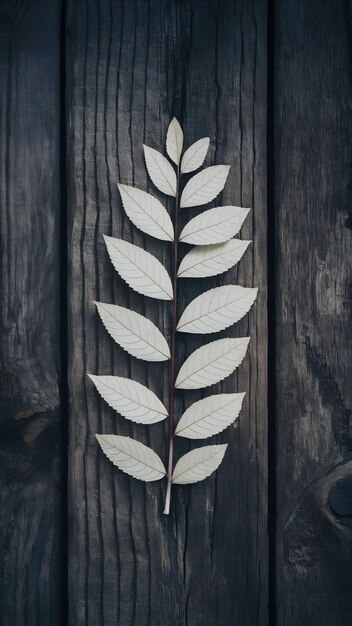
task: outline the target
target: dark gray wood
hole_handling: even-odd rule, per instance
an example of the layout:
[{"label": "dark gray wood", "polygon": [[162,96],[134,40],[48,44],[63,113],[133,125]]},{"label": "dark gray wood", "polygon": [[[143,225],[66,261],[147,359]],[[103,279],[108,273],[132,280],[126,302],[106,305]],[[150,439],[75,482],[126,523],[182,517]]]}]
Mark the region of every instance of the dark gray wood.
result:
[{"label": "dark gray wood", "polygon": [[344,626],[351,623],[351,602],[352,594],[351,561],[352,548],[351,505],[346,503],[351,490],[352,466],[351,416],[351,270],[352,240],[350,210],[351,91],[349,45],[351,35],[347,4],[341,1],[275,2],[275,64],[274,87],[276,257],[277,375],[277,592],[278,625],[314,624],[321,626]]},{"label": "dark gray wood", "polygon": [[[69,275],[69,382],[70,404],[69,435],[69,623],[77,625],[215,626],[267,624],[267,555],[266,296],[266,2],[199,1],[184,2],[90,1],[68,1],[67,35],[68,173],[69,217],[68,237]],[[145,314],[168,333],[168,304],[147,299],[129,290],[113,271],[103,243],[103,233],[112,234],[144,246],[171,267],[168,247],[137,232],[124,216],[116,187],[116,180],[156,191],[148,181],[142,153],[142,142],[163,150],[167,126],[174,113],[183,122],[187,144],[207,134],[212,138],[208,163],[231,163],[232,169],[220,202],[255,206],[241,233],[255,242],[237,269],[220,280],[261,287],[258,303],[249,318],[238,324],[233,333],[251,335],[250,353],[237,374],[215,389],[248,391],[239,426],[229,429],[216,440],[230,443],[228,453],[219,472],[202,484],[174,489],[171,516],[162,516],[165,482],[146,485],[125,475],[112,466],[99,450],[94,436],[96,432],[127,434],[152,446],[164,459],[166,455],[166,425],[159,424],[149,428],[129,424],[100,401],[86,373],[121,374],[141,381],[167,400],[167,364],[147,364],[128,357],[108,336],[96,314],[93,300],[119,303]],[[204,288],[206,283],[190,281],[181,288],[180,309]],[[178,363],[203,340],[191,337],[180,343]],[[176,411],[200,397],[200,392],[179,397]],[[190,446],[185,442],[177,442],[177,458]],[[206,284],[208,288],[221,282],[213,280]]]},{"label": "dark gray wood", "polygon": [[0,17],[1,132],[0,137],[1,163],[1,232],[2,246],[0,279],[1,283],[0,402],[1,410],[0,477],[0,512],[1,524],[0,547],[0,613],[2,626],[62,626],[60,523],[60,452],[59,347],[60,294],[59,290],[60,204],[59,139],[60,109],[60,52],[59,47],[60,25],[60,3],[56,1],[34,0],[13,2],[1,1]]}]

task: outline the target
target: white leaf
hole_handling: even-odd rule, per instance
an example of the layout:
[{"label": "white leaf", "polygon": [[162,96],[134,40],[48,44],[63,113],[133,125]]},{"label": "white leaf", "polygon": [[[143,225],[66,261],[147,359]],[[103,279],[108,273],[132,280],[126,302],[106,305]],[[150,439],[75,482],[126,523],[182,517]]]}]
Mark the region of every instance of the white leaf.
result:
[{"label": "white leaf", "polygon": [[168,241],[173,241],[174,237],[174,231],[172,222],[168,213],[159,200],[146,192],[131,186],[127,185],[118,184],[118,187],[126,214],[135,226],[144,232],[158,239]]},{"label": "white leaf", "polygon": [[144,152],[147,170],[150,177],[155,186],[162,192],[168,195],[175,197],[177,184],[176,179],[176,174],[172,166],[166,158],[160,153],[154,149],[144,145]]},{"label": "white leaf", "polygon": [[178,271],[178,277],[187,278],[200,278],[214,276],[224,272],[238,263],[251,241],[246,241],[238,239],[231,239],[224,243],[205,246],[197,246],[188,252],[180,264]]},{"label": "white leaf", "polygon": [[189,221],[183,229],[180,236],[179,241],[182,242],[195,245],[204,245],[220,243],[227,241],[236,235],[239,231],[250,209],[232,206],[226,206],[222,207],[215,207],[204,212]]},{"label": "white leaf", "polygon": [[230,167],[226,165],[219,165],[206,168],[191,178],[186,185],[181,195],[180,208],[199,206],[207,203],[213,200],[222,190],[224,188]]},{"label": "white leaf", "polygon": [[148,361],[164,361],[170,359],[170,352],[168,344],[158,328],[149,320],[143,316],[129,309],[116,305],[96,302],[99,314],[104,325],[108,332],[116,342],[130,354],[140,359]]},{"label": "white leaf", "polygon": [[132,244],[116,238],[110,237],[104,235],[104,238],[112,264],[121,277],[128,283],[130,287],[139,293],[154,298],[165,300],[172,300],[173,296],[172,284],[169,276],[164,266],[152,255],[141,248]]},{"label": "white leaf", "polygon": [[99,393],[110,406],[124,417],[137,423],[148,424],[158,423],[167,417],[167,410],[159,399],[153,392],[143,385],[135,381],[126,378],[115,376],[99,376],[89,375]]},{"label": "white leaf", "polygon": [[96,434],[96,437],[104,453],[109,459],[115,465],[124,472],[136,478],[145,482],[149,482],[159,480],[165,476],[166,472],[163,464],[160,458],[152,449],[137,441],[125,436]]},{"label": "white leaf", "polygon": [[204,439],[221,432],[236,420],[239,414],[245,393],[233,393],[231,394],[217,394],[198,401],[193,404],[187,409],[178,422],[176,429],[175,434],[179,436],[191,439]]},{"label": "white leaf", "polygon": [[166,147],[167,153],[171,160],[177,165],[179,165],[181,155],[183,146],[183,132],[178,120],[174,117],[171,121],[168,128],[166,142]]},{"label": "white leaf", "polygon": [[221,445],[211,445],[198,448],[187,453],[176,463],[172,478],[172,483],[177,484],[187,484],[196,483],[203,480],[209,476],[218,468],[222,461],[228,444],[223,444]]},{"label": "white leaf", "polygon": [[227,338],[214,341],[198,349],[191,354],[182,366],[179,372],[176,380],[175,387],[179,389],[194,389],[203,388],[216,383],[222,380],[232,373],[241,363],[246,353],[250,337],[241,338]]},{"label": "white leaf", "polygon": [[191,145],[185,152],[182,159],[181,166],[181,172],[182,174],[191,172],[199,168],[203,163],[208,150],[210,138],[206,137],[202,138]]},{"label": "white leaf", "polygon": [[247,288],[240,286],[229,285],[218,287],[211,289],[197,297],[187,306],[178,323],[177,330],[182,332],[206,334],[220,331],[239,321],[249,310],[256,298],[257,294],[257,288]]}]

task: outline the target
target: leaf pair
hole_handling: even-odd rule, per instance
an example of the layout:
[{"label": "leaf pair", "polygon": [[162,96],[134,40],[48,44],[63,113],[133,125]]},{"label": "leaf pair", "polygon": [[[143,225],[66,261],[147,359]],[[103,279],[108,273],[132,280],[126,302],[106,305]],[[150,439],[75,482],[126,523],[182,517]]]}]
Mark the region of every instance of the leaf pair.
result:
[{"label": "leaf pair", "polygon": [[[154,256],[135,245],[113,237],[104,236],[110,258],[115,269],[131,288],[143,295],[164,300],[173,300],[173,293],[171,279],[163,265]],[[187,253],[180,265],[177,274],[178,278],[201,278],[219,275],[237,264],[251,242],[237,239],[231,239],[225,243],[205,246],[197,246]]]},{"label": "leaf pair", "polygon": [[166,140],[166,150],[169,157],[178,167],[181,161],[180,170],[181,174],[189,173],[199,168],[203,163],[207,153],[209,145],[209,139],[208,137],[200,139],[190,146],[185,152],[181,160],[184,138],[182,129],[177,119],[173,118],[168,128]]},{"label": "leaf pair", "polygon": [[[95,435],[104,453],[114,465],[126,473],[145,482],[157,481],[163,478],[166,474],[165,468],[159,456],[150,448],[139,442],[127,437],[116,435]],[[172,476],[172,484],[186,484],[199,482],[215,471],[220,464],[227,448],[227,444],[222,445],[206,446],[189,452],[182,457],[175,466]]]},{"label": "leaf pair", "polygon": [[[110,406],[124,417],[134,422],[148,425],[159,422],[167,418],[168,412],[163,404],[152,391],[136,381],[117,376],[89,376],[102,397]],[[219,433],[229,426],[237,417],[240,411],[245,393],[233,393],[231,394],[217,394],[196,402],[187,409],[180,419],[174,435],[192,439],[203,439]]]},{"label": "leaf pair", "polygon": [[[194,245],[204,245],[224,243],[237,234],[250,210],[234,206],[227,206],[210,209],[190,220],[183,229],[178,241]],[[174,241],[174,228],[170,216],[159,200],[147,192],[129,185],[118,184],[118,187],[126,214],[134,225],[146,234],[163,241]]]},{"label": "leaf pair", "polygon": [[[224,188],[230,167],[225,165],[216,165],[204,169],[189,180],[181,194],[180,204],[180,208],[193,207],[205,204],[213,200]],[[144,153],[148,173],[153,183],[159,190],[167,195],[175,197],[177,189],[177,178],[175,170],[169,162],[164,156],[154,149],[144,145]],[[191,147],[188,156],[186,151],[181,164],[181,174],[192,171],[200,166],[203,162],[208,148],[209,142],[208,137],[201,140],[201,145]],[[182,151],[182,143],[179,137],[178,144],[176,139],[168,144],[174,162],[179,163],[179,145]]]},{"label": "leaf pair", "polygon": [[[187,306],[177,325],[177,331],[198,334],[207,334],[220,331],[238,321],[247,313],[256,298],[257,290],[238,286],[224,286],[215,288],[199,296]],[[164,361],[170,359],[170,352],[168,344],[158,328],[149,320],[142,315],[120,306],[96,302],[100,317],[105,327],[114,340],[133,356],[148,361]],[[196,361],[200,358],[198,354]],[[202,359],[206,356],[202,354]]]}]

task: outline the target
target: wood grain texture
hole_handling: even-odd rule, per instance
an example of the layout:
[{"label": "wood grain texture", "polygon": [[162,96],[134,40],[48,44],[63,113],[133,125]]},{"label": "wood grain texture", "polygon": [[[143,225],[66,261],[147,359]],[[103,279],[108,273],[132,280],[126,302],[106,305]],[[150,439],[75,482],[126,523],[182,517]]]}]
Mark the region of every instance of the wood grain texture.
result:
[{"label": "wood grain texture", "polygon": [[[69,466],[69,562],[70,624],[115,626],[238,625],[267,624],[267,551],[266,304],[266,2],[198,1],[185,2],[68,1],[67,32],[67,87],[69,230],[69,383],[70,387]],[[169,247],[138,232],[124,215],[115,182],[134,184],[161,197],[147,178],[141,143],[163,150],[168,122],[174,113],[183,124],[187,144],[209,134],[212,142],[206,164],[231,164],[230,179],[219,201],[255,207],[242,230],[242,238],[255,240],[236,270],[207,281],[207,287],[236,282],[249,287],[260,285],[259,301],[249,316],[226,336],[251,334],[250,353],[236,375],[210,391],[248,391],[239,423],[214,439],[214,443],[230,442],[228,452],[219,472],[202,484],[174,488],[171,516],[162,516],[166,483],[144,485],[117,471],[101,453],[94,437],[95,432],[127,434],[150,446],[166,460],[166,425],[135,426],[115,414],[99,397],[85,374],[119,374],[148,385],[165,402],[167,398],[167,364],[146,364],[129,358],[108,336],[96,314],[93,300],[112,302],[145,314],[169,335],[169,304],[148,299],[130,291],[113,271],[103,241],[103,234],[118,236],[144,247],[171,268]],[[179,311],[205,288],[204,280],[186,282],[180,289]],[[202,337],[181,337],[177,365],[202,342]],[[202,392],[181,392],[177,398],[176,413],[203,396]],[[176,459],[193,445],[186,441],[177,441]],[[197,211],[184,209],[189,218]],[[171,211],[173,199],[166,202]]]},{"label": "wood grain texture", "polygon": [[1,524],[0,547],[0,613],[2,626],[45,625],[61,625],[60,515],[60,448],[59,351],[60,182],[59,161],[60,87],[60,3],[35,0],[14,2],[5,0],[0,6],[1,128],[1,279],[0,403],[1,409],[0,479],[0,512]]},{"label": "wood grain texture", "polygon": [[352,241],[350,206],[351,93],[349,43],[351,35],[346,2],[289,2],[275,3],[275,66],[274,85],[276,249],[277,383],[277,590],[278,624],[288,626],[313,623],[322,626],[342,626],[351,622],[352,579],[350,574],[352,546],[351,509],[348,498],[351,492],[352,465],[351,414],[351,269]]}]

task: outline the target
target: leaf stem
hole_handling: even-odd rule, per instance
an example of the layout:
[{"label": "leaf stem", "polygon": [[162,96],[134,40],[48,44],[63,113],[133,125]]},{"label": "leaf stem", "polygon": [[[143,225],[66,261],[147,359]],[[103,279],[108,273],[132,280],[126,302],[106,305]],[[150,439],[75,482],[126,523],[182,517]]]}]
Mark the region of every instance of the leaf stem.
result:
[{"label": "leaf stem", "polygon": [[180,182],[180,170],[178,165],[177,172],[177,177],[175,203],[174,226],[174,234],[172,264],[172,276],[173,294],[171,328],[170,362],[169,383],[169,405],[168,428],[168,439],[169,443],[168,452],[168,460],[167,487],[165,505],[163,513],[168,515],[170,511],[171,493],[173,465],[173,451],[174,429],[174,412],[175,390],[175,364],[176,342],[177,310],[177,276],[178,254],[178,217],[180,206],[179,184]]}]

